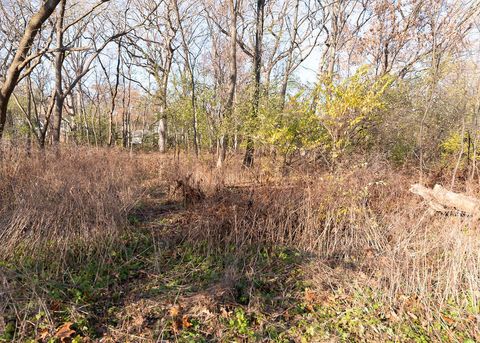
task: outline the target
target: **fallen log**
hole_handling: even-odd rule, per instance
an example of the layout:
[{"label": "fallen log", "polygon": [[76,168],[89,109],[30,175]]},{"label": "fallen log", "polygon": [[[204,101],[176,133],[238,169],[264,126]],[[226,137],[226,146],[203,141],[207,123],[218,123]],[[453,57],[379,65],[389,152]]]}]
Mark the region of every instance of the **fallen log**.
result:
[{"label": "fallen log", "polygon": [[420,184],[413,184],[410,189],[411,192],[420,196],[426,201],[433,210],[441,212],[459,211],[469,215],[476,216],[480,215],[480,200],[474,197],[449,191],[440,185],[435,185],[433,189],[428,188]]}]

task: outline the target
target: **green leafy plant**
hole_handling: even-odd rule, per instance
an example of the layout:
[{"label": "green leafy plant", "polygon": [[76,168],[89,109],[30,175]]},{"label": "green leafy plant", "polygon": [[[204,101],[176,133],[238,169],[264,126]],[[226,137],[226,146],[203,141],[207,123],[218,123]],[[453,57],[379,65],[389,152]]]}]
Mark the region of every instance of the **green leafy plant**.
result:
[{"label": "green leafy plant", "polygon": [[234,314],[233,313],[233,318],[229,319],[228,323],[231,329],[232,329],[238,334],[242,335],[249,336],[249,337],[254,335],[254,331],[250,328],[250,321],[247,315],[243,309],[241,308],[236,308]]},{"label": "green leafy plant", "polygon": [[360,67],[353,76],[349,77],[338,83],[336,83],[329,79],[323,80],[317,87],[315,92],[316,104],[316,110],[321,122],[321,124],[326,131],[328,139],[324,142],[330,152],[332,161],[335,161],[349,147],[357,143],[368,141],[370,137],[369,129],[377,119],[378,110],[384,108],[383,96],[385,92],[391,84],[392,80],[388,75],[381,78],[375,79],[370,76],[368,67]]}]

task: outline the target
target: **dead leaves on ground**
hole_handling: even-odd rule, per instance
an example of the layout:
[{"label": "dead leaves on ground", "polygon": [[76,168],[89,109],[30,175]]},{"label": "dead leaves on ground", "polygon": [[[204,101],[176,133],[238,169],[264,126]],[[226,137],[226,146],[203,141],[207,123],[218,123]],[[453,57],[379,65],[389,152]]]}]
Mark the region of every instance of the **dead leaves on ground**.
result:
[{"label": "dead leaves on ground", "polygon": [[174,333],[178,334],[181,330],[186,329],[187,329],[193,325],[190,321],[190,320],[189,316],[183,313],[183,308],[178,304],[172,306],[169,310],[169,315],[171,316],[172,320],[172,329]]},{"label": "dead leaves on ground", "polygon": [[304,292],[304,300],[306,305],[306,309],[310,312],[314,312],[314,305],[317,299],[316,294],[315,292],[308,288],[306,288]]},{"label": "dead leaves on ground", "polygon": [[174,319],[180,316],[180,315],[183,310],[183,308],[178,304],[174,305],[169,309],[169,315]]},{"label": "dead leaves on ground", "polygon": [[67,322],[58,327],[53,336],[50,335],[50,331],[46,328],[41,329],[37,339],[41,342],[47,342],[51,338],[55,339],[55,341],[62,343],[71,343],[74,338],[77,334],[73,327],[74,323],[70,322]]},{"label": "dead leaves on ground", "polygon": [[76,333],[76,331],[72,329],[73,323],[69,322],[68,322],[64,324],[59,328],[58,328],[54,336],[56,338],[60,339],[60,342],[68,342],[73,338]]}]

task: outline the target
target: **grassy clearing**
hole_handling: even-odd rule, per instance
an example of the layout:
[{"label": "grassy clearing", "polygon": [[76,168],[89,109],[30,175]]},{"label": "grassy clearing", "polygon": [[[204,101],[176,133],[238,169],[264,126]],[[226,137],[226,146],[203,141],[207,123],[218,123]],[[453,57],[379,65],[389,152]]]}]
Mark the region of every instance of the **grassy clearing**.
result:
[{"label": "grassy clearing", "polygon": [[[478,234],[469,218],[431,216],[407,191],[411,177],[384,165],[363,164],[333,173],[303,167],[286,175],[267,164],[248,171],[229,166],[222,170],[213,169],[208,162],[173,161],[153,155],[131,157],[124,153],[89,152],[79,160],[98,160],[103,155],[103,166],[85,177],[110,186],[102,201],[116,206],[118,197],[128,187],[132,196],[116,220],[104,228],[109,235],[102,236],[99,221],[94,231],[85,231],[85,216],[91,215],[91,208],[61,213],[69,223],[61,237],[53,241],[49,235],[39,236],[31,249],[16,248],[3,255],[1,261],[0,341],[87,342],[91,341],[132,342],[176,341],[181,342],[224,342],[417,341],[473,342],[480,340],[478,298]],[[87,184],[72,181],[78,168],[66,168],[75,157],[65,161],[52,157],[42,171],[64,186],[75,184],[87,200],[99,196]],[[14,213],[29,199],[26,185],[24,192],[17,195],[15,206],[1,204],[3,213]],[[44,198],[42,206],[52,209],[44,214],[54,216],[59,192]],[[31,244],[25,237],[26,229],[38,227],[32,224],[23,226],[16,247]],[[33,185],[11,172],[14,183],[3,182],[3,192],[14,184]],[[73,209],[72,198],[59,203]],[[113,208],[104,204],[95,211]],[[46,225],[43,230],[56,228]]]}]

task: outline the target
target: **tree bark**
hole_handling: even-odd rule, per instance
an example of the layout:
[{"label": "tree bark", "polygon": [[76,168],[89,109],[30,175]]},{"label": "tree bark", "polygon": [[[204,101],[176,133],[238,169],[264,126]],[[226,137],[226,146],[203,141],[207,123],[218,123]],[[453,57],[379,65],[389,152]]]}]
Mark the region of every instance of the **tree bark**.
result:
[{"label": "tree bark", "polygon": [[158,142],[159,152],[164,154],[167,150],[167,119],[164,115],[162,109],[160,112],[160,118],[158,128],[159,139]]}]

